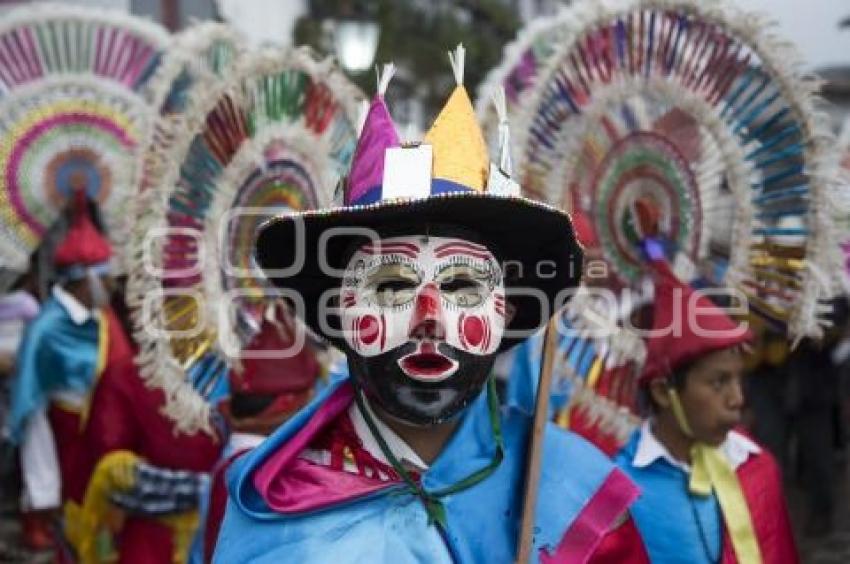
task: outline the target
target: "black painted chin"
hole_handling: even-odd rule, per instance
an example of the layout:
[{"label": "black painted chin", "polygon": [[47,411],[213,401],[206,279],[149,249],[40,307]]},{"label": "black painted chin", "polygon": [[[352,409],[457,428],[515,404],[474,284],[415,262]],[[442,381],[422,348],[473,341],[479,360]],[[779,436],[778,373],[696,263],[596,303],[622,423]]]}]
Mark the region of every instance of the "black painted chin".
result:
[{"label": "black painted chin", "polygon": [[481,392],[495,360],[495,354],[484,356],[467,353],[443,343],[438,344],[438,352],[459,363],[459,368],[453,375],[439,382],[426,382],[414,379],[406,375],[399,366],[399,359],[416,351],[417,344],[411,342],[377,356],[365,357],[348,350],[348,363],[350,372],[354,380],[364,391],[369,399],[389,415],[405,423],[420,426],[432,426],[449,420],[467,407]]}]

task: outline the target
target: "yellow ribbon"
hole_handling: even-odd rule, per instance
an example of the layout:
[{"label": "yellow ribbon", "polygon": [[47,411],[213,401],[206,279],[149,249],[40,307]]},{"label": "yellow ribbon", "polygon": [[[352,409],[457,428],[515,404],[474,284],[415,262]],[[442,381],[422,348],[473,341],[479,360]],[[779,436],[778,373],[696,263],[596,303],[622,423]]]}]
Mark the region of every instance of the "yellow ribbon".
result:
[{"label": "yellow ribbon", "polygon": [[159,517],[159,521],[170,528],[173,541],[172,564],[185,564],[188,560],[190,549],[200,522],[199,514],[195,509],[181,513]]},{"label": "yellow ribbon", "polygon": [[109,320],[102,310],[97,310],[95,314],[98,325],[98,352],[95,376],[99,377],[105,369],[108,355],[109,343]]},{"label": "yellow ribbon", "polygon": [[80,414],[80,432],[83,432],[88,419],[91,400],[99,379],[105,369],[108,356],[109,344],[109,321],[107,316],[100,310],[95,310],[93,313],[94,318],[98,325],[98,331],[97,356],[93,383],[89,390],[81,409],[67,409],[65,410]]},{"label": "yellow ribbon", "polygon": [[[749,509],[735,471],[719,449],[700,442],[694,441],[691,452],[692,469],[689,484],[689,491],[695,495],[708,496],[714,490],[717,496],[723,517],[738,561],[743,564],[759,564],[763,561],[755,534]],[[686,437],[694,438],[677,392],[672,386],[668,391],[674,416]]]},{"label": "yellow ribbon", "polygon": [[587,383],[587,387],[591,389],[595,389],[598,382],[602,374],[602,369],[604,365],[603,356],[596,356],[586,379]]}]

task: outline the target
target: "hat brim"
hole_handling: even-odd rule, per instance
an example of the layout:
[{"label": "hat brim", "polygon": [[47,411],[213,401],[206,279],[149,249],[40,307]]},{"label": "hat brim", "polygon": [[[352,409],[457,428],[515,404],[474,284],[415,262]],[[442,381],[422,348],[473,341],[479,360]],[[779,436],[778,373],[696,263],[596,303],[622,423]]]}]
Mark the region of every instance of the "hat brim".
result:
[{"label": "hat brim", "polygon": [[418,234],[424,225],[450,225],[474,233],[480,242],[488,247],[502,266],[505,276],[506,300],[510,304],[507,330],[499,350],[506,350],[538,331],[566,300],[570,290],[578,285],[582,270],[582,250],[575,238],[570,218],[566,213],[553,207],[521,197],[497,196],[472,192],[442,194],[425,198],[386,201],[364,206],[350,206],[278,216],[267,221],[258,230],[255,248],[255,260],[270,281],[287,294],[299,296],[303,306],[301,316],[312,330],[337,346],[343,345],[335,315],[321,312],[328,290],[337,290],[341,286],[342,273],[355,241],[364,238],[363,230],[385,233],[389,227],[396,234]]}]

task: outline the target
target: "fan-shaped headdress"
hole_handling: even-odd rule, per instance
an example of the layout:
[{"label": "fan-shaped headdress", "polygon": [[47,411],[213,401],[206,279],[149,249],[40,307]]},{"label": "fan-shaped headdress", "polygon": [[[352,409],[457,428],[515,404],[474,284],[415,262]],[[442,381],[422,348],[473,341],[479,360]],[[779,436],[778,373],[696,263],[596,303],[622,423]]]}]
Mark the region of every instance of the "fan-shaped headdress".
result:
[{"label": "fan-shaped headdress", "polygon": [[[140,152],[142,169],[139,190],[142,194],[150,187],[157,184],[162,174],[163,163],[167,161],[174,137],[186,127],[186,110],[189,104],[189,97],[194,94],[200,81],[211,81],[228,76],[243,50],[241,37],[228,25],[212,22],[202,22],[193,25],[176,34],[168,51],[153,80],[157,94],[156,99],[161,101],[156,119],[144,150]],[[143,202],[144,198],[137,198],[136,202]]]},{"label": "fan-shaped headdress", "polygon": [[169,131],[167,149],[155,148],[159,154],[155,184],[147,188],[137,225],[136,265],[128,285],[128,298],[135,310],[136,338],[142,348],[137,360],[148,383],[164,389],[168,401],[165,410],[180,430],[190,432],[207,425],[209,408],[205,395],[228,374],[228,356],[235,357],[259,328],[268,293],[251,259],[255,228],[274,212],[311,209],[327,205],[342,174],[346,171],[355,149],[359,107],[362,96],[328,60],[318,61],[308,49],[266,50],[240,57],[226,76],[201,78],[193,86],[179,130]]},{"label": "fan-shaped headdress", "polygon": [[[735,9],[726,3],[685,0],[588,0],[575,3],[555,17],[531,23],[507,49],[503,64],[491,73],[481,90],[479,114],[495,140],[489,95],[503,86],[513,127],[512,152],[523,191],[579,214],[588,221],[588,252],[607,268],[606,287],[616,292],[615,306],[601,304],[601,318],[615,323],[607,338],[594,339],[586,335],[599,324],[587,316],[588,308],[570,308],[567,321],[576,331],[575,347],[610,351],[624,342],[636,344],[613,366],[607,352],[599,352],[588,361],[566,355],[561,367],[584,385],[605,380],[606,371],[630,359],[642,363],[641,344],[618,328],[647,296],[643,291],[644,267],[640,243],[645,237],[641,211],[658,210],[650,224],[664,242],[668,257],[684,280],[731,287],[745,293],[752,311],[796,337],[820,333],[819,302],[836,291],[837,255],[829,209],[830,171],[828,131],[814,105],[814,83],[802,77],[795,51],[773,33],[765,18]],[[627,304],[623,291],[629,289],[635,300]]]},{"label": "fan-shaped headdress", "polygon": [[5,15],[0,23],[0,137],[4,140],[0,150],[0,266],[25,271],[28,258],[71,196],[70,178],[84,176],[88,197],[99,204],[114,248],[121,249],[127,239],[131,218],[125,211],[136,190],[138,175],[137,156],[142,149],[159,103],[153,82],[171,39],[165,30],[150,22],[107,10],[89,10],[62,5],[38,4],[25,6]]}]

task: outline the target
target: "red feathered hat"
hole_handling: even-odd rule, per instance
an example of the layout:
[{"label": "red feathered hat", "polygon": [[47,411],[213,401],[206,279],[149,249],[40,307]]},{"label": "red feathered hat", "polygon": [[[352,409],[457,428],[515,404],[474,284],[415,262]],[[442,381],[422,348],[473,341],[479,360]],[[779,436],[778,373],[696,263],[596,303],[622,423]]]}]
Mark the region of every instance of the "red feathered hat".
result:
[{"label": "red feathered hat", "polygon": [[644,384],[655,379],[668,377],[674,370],[707,354],[747,342],[752,339],[752,334],[747,328],[732,319],[703,293],[678,279],[665,260],[656,258],[651,264],[655,278],[654,309],[652,327],[653,333],[647,340],[647,361],[639,381]]},{"label": "red feathered hat", "polygon": [[233,374],[231,378],[231,388],[232,392],[267,395],[300,392],[312,388],[320,371],[320,366],[311,347],[305,342],[301,348],[295,355],[284,358],[267,358],[272,354],[290,349],[296,341],[292,319],[284,319],[280,320],[263,319],[260,330],[243,352],[246,358],[242,361],[242,374]]},{"label": "red feathered hat", "polygon": [[108,262],[112,254],[111,247],[107,240],[94,225],[89,215],[86,195],[83,190],[77,190],[74,194],[72,223],[65,237],[55,251],[54,261],[57,268],[64,269],[74,266],[88,267]]}]

